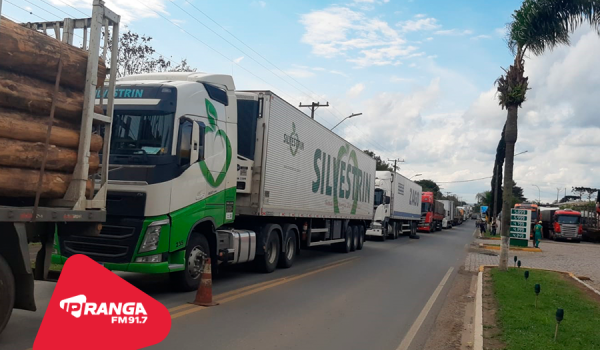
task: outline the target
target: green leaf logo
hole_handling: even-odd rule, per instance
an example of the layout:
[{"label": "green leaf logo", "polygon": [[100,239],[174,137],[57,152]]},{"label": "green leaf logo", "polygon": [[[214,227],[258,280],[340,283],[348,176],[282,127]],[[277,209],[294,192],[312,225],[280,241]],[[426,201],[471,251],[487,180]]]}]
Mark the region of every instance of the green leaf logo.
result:
[{"label": "green leaf logo", "polygon": [[207,116],[209,121],[209,125],[205,127],[205,134],[207,134],[215,132],[217,136],[223,138],[225,142],[226,154],[226,161],[215,180],[210,170],[206,164],[205,160],[201,161],[199,164],[201,171],[207,182],[212,187],[217,187],[221,185],[225,178],[228,170],[231,164],[232,154],[232,150],[230,141],[225,131],[218,128],[217,122],[218,116],[214,105],[207,99],[205,99],[205,103],[207,112]]}]

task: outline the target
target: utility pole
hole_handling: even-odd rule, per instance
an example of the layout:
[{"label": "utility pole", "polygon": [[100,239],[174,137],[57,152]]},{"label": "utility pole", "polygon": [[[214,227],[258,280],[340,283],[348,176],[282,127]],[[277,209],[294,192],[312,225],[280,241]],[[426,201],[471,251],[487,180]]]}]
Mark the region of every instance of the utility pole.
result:
[{"label": "utility pole", "polygon": [[557,205],[559,202],[559,196],[560,188],[557,188]]},{"label": "utility pole", "polygon": [[316,109],[320,107],[329,107],[329,103],[328,102],[324,105],[319,102],[313,102],[309,105],[302,105],[304,104],[300,103],[299,107],[302,108],[306,107],[311,109],[311,118],[314,119],[314,114]]}]

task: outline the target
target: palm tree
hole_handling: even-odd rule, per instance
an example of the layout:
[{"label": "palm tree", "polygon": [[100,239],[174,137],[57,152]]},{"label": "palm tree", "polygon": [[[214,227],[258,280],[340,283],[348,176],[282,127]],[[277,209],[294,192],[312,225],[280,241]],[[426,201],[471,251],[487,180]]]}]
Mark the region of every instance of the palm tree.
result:
[{"label": "palm tree", "polygon": [[547,50],[551,50],[556,46],[569,44],[569,37],[572,32],[585,22],[589,23],[600,35],[600,0],[524,0],[520,9],[516,10],[512,16],[513,21],[508,24],[508,45],[515,57],[514,62],[496,82],[501,107],[507,109],[507,117],[505,133],[506,151],[503,198],[502,233],[502,245],[499,268],[506,271],[508,264],[508,254],[510,215],[505,215],[510,212],[510,197],[512,193],[513,179],[514,150],[517,139],[517,127],[518,109],[526,99],[526,93],[528,89],[528,78],[524,76],[524,68],[526,53],[530,52],[535,55],[541,55]]}]

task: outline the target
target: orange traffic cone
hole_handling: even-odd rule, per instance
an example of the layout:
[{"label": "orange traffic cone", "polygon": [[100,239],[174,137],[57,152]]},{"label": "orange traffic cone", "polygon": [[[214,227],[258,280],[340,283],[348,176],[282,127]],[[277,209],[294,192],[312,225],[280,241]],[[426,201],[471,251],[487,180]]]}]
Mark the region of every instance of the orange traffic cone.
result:
[{"label": "orange traffic cone", "polygon": [[205,261],[199,285],[195,299],[192,303],[193,304],[206,307],[218,305],[220,304],[213,302],[212,297],[212,283],[211,262],[211,258],[206,258]]}]

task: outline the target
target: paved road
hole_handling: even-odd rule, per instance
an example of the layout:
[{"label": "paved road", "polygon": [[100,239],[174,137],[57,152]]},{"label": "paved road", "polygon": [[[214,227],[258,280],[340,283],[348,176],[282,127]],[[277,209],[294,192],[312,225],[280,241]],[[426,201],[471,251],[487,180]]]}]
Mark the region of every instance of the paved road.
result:
[{"label": "paved road", "polygon": [[[194,293],[172,293],[164,276],[120,275],[164,304],[172,314],[172,329],[166,340],[153,348],[160,349],[185,349],[199,347],[213,349],[379,349],[384,350],[406,349],[407,340],[413,339],[409,349],[418,349],[423,345],[438,312],[448,286],[465,259],[467,246],[472,241],[473,225],[467,224],[432,234],[421,234],[421,240],[413,240],[403,237],[396,241],[368,242],[363,250],[348,254],[331,253],[327,247],[313,251],[304,251],[292,269],[278,270],[269,275],[254,273],[248,268],[238,267],[228,270],[214,282],[214,294],[221,305],[211,308],[203,308],[185,304],[193,299]],[[0,348],[24,350],[31,347],[53,289],[54,284],[50,282],[37,283],[36,294],[40,310],[34,313],[16,310],[6,330],[0,337]],[[435,293],[440,295],[435,304],[429,301]],[[446,289],[440,285],[445,276],[447,280]],[[425,319],[425,310],[431,310]]]}]

